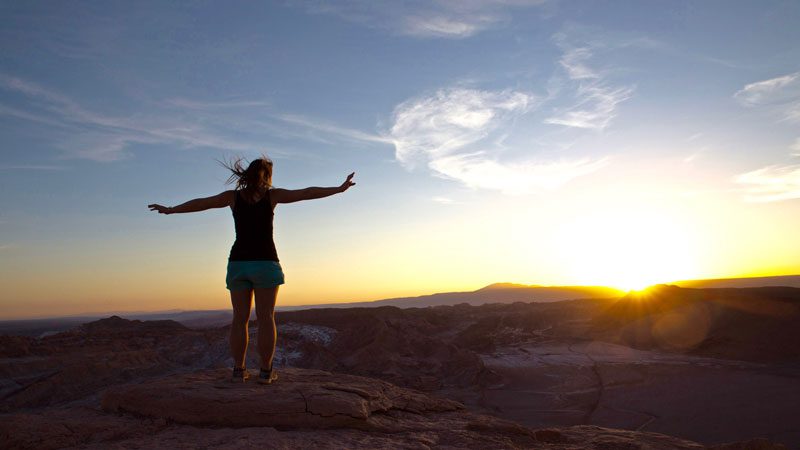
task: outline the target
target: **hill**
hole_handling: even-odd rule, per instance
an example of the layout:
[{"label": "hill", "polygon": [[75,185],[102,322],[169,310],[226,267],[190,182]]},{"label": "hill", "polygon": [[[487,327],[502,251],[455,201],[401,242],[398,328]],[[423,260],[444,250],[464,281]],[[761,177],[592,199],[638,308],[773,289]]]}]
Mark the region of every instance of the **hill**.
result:
[{"label": "hill", "polygon": [[676,286],[688,288],[742,288],[765,287],[793,287],[800,288],[800,275],[787,275],[785,276],[757,277],[735,278],[708,279],[679,281],[668,283]]},{"label": "hill", "polygon": [[613,288],[597,286],[550,286],[524,285],[508,283],[496,283],[474,291],[439,293],[419,296],[394,298],[364,302],[296,306],[280,308],[284,311],[317,308],[342,308],[394,306],[400,308],[447,306],[461,304],[467,304],[475,306],[490,303],[539,302],[553,302],[583,298],[614,298],[622,296],[624,292]]}]

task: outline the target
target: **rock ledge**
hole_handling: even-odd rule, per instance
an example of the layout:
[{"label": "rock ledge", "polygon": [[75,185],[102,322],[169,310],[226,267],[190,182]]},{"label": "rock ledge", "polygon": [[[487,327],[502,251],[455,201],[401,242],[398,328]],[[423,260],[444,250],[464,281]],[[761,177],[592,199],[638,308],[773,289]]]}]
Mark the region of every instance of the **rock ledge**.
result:
[{"label": "rock ledge", "polygon": [[416,391],[402,388],[379,380],[343,374],[332,374],[324,371],[287,368],[279,372],[279,380],[271,385],[259,385],[254,377],[244,383],[235,384],[230,381],[230,372],[226,369],[204,371],[167,377],[138,384],[114,387],[107,391],[102,400],[102,408],[109,412],[126,412],[188,425],[235,428],[258,427],[273,427],[279,429],[312,429],[351,428],[374,431],[398,431],[380,416],[392,411],[416,414],[462,410],[462,404],[450,400],[438,399]]}]

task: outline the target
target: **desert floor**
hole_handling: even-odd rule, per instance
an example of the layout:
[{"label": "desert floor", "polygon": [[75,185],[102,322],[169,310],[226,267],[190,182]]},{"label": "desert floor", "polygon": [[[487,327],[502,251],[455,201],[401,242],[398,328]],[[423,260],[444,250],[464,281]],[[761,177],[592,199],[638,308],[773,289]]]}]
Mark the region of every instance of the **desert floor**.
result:
[{"label": "desert floor", "polygon": [[602,426],[664,433],[709,444],[737,440],[759,435],[800,448],[800,416],[796,413],[800,400],[800,367],[768,365],[640,350],[597,341],[563,342],[554,341],[500,348],[491,354],[481,355],[485,364],[496,376],[491,385],[484,389],[472,392],[450,393],[470,405],[534,428],[585,423]]}]

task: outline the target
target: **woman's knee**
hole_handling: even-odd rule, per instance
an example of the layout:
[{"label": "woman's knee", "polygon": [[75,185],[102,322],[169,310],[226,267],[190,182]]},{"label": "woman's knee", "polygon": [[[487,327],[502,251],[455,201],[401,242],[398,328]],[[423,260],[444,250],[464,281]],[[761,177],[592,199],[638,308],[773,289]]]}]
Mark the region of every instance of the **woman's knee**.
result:
[{"label": "woman's knee", "polygon": [[246,333],[248,328],[248,321],[233,321],[231,327],[232,332],[239,333]]},{"label": "woman's knee", "polygon": [[274,320],[274,308],[266,307],[256,308],[256,309],[256,316],[259,321],[270,320]]}]

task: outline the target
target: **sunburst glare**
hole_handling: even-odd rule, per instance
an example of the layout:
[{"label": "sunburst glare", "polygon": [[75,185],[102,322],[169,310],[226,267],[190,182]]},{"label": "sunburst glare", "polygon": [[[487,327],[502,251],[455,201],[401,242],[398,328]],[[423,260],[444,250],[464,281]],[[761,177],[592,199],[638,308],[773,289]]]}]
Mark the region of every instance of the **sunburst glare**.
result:
[{"label": "sunburst glare", "polygon": [[680,279],[690,278],[698,272],[694,251],[694,238],[690,228],[678,218],[664,213],[633,211],[608,211],[582,216],[564,227],[556,239],[562,250],[562,256],[567,269],[575,279],[585,284],[607,284],[627,291],[644,289],[652,285]]}]

